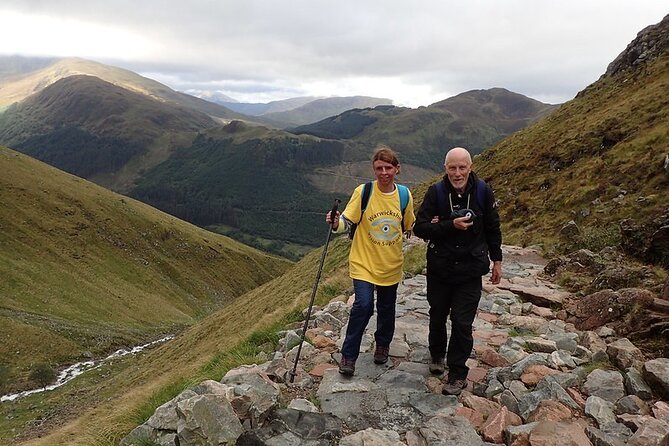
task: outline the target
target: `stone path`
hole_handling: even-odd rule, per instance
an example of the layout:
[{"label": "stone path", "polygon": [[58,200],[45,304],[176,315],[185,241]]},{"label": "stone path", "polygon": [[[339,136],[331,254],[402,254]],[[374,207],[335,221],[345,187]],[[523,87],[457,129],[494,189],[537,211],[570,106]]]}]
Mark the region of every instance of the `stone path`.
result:
[{"label": "stone path", "polygon": [[[620,445],[669,446],[669,358],[649,360],[627,339],[617,337],[613,331],[605,327],[583,333],[558,318],[561,303],[568,293],[539,277],[545,263],[533,250],[505,246],[504,278],[500,286],[485,285],[474,327],[475,347],[469,362],[468,388],[458,397],[441,395],[441,377],[429,374],[427,341],[428,311],[425,276],[420,275],[404,280],[398,290],[396,332],[390,349],[391,361],[384,365],[373,364],[375,317],[369,321],[353,378],[338,374],[336,362],[350,306],[339,299],[314,312],[301,355],[299,372],[293,384],[286,382],[287,371],[292,368],[296,352],[295,343],[300,339],[297,331],[287,331],[282,341],[283,348],[257,365],[244,366],[229,372],[220,382],[208,381],[186,391],[157,410],[152,418],[129,435],[122,444],[139,444],[138,438],[149,438],[159,445],[211,445],[222,444],[253,445],[483,445],[487,444],[526,445]],[[287,408],[279,409],[282,399],[289,403]]]}]

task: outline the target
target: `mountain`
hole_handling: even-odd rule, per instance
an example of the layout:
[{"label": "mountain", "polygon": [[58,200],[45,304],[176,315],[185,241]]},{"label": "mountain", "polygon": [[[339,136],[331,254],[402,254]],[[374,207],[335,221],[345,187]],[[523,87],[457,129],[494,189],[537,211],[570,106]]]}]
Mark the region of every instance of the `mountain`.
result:
[{"label": "mountain", "polygon": [[431,105],[416,109],[388,106],[379,106],[372,109],[352,110],[310,125],[297,127],[293,131],[298,134],[309,134],[320,137],[347,140],[362,146],[372,147],[379,143],[386,143],[402,154],[401,161],[437,171],[441,170],[442,159],[446,150],[455,146],[465,146],[474,153],[478,153],[514,132],[551,112],[557,107],[500,88],[486,90],[473,90]]},{"label": "mountain", "polygon": [[321,242],[323,232],[322,214],[335,198],[333,194],[320,190],[311,184],[308,177],[316,168],[339,165],[346,155],[347,147],[344,143],[305,136],[299,137],[282,131],[250,126],[238,121],[234,121],[227,126],[201,132],[188,147],[177,151],[167,160],[142,175],[130,193],[133,197],[151,204],[169,213],[202,226],[228,225],[262,237],[313,246]]},{"label": "mountain", "polygon": [[122,346],[134,345],[166,333],[174,333],[226,304],[232,299],[283,273],[290,266],[287,261],[262,253],[223,236],[208,232],[134,200],[114,193],[6,148],[0,146],[0,228],[0,295],[0,362],[10,369],[10,388],[22,388],[33,365],[46,361],[54,367],[111,352]]},{"label": "mountain", "polygon": [[610,65],[601,78],[580,92],[576,97],[542,120],[516,133],[482,154],[475,161],[476,170],[492,183],[500,203],[500,211],[505,228],[505,239],[511,243],[543,243],[547,250],[564,241],[558,235],[562,226],[573,219],[580,229],[579,239],[583,247],[594,249],[615,245],[628,239],[630,250],[648,250],[641,256],[650,261],[669,264],[669,245],[663,227],[669,227],[669,83],[669,15],[659,23],[641,31],[636,38]]},{"label": "mountain", "polygon": [[351,97],[335,97],[319,99],[314,100],[294,109],[281,112],[268,112],[263,114],[263,118],[280,123],[284,128],[289,127],[293,127],[316,122],[326,118],[340,114],[348,110],[360,108],[367,108],[381,105],[392,104],[392,100],[383,98],[377,98],[362,96],[355,96]]},{"label": "mountain", "polygon": [[[184,93],[203,99],[207,101],[219,104],[225,106],[226,103],[234,104],[239,103],[235,99],[220,92],[221,91],[197,90],[185,90]],[[233,110],[232,108],[229,109]]]},{"label": "mountain", "polygon": [[172,146],[188,135],[218,125],[210,116],[192,109],[165,103],[107,82],[93,76],[73,75],[59,80],[19,103],[13,105],[0,115],[0,142],[76,175],[93,179],[100,184],[120,190],[144,169],[151,167],[165,158]]},{"label": "mountain", "polygon": [[266,103],[251,103],[229,102],[219,102],[225,107],[237,112],[253,116],[259,116],[268,113],[289,111],[321,98],[308,96],[309,97],[298,97],[281,100],[273,101]]},{"label": "mountain", "polygon": [[244,119],[245,117],[222,106],[199,98],[175,91],[168,87],[158,82],[128,70],[88,60],[77,58],[53,59],[42,59],[15,57],[0,57],[0,73],[6,70],[14,73],[13,78],[0,84],[0,111],[13,103],[19,102],[31,95],[39,92],[59,80],[75,75],[87,75],[94,76],[130,91],[144,95],[162,102],[192,109],[221,119]]}]

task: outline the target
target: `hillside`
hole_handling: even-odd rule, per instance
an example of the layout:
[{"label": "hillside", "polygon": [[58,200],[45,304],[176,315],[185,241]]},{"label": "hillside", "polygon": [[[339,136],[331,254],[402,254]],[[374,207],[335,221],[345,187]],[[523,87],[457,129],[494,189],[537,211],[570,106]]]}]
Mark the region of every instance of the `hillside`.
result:
[{"label": "hillside", "polygon": [[[63,387],[44,394],[31,396],[9,404],[0,405],[0,443],[17,435],[19,439],[33,438],[20,444],[41,445],[65,444],[74,445],[112,445],[153,411],[155,407],[173,396],[186,386],[207,378],[218,379],[230,368],[246,361],[253,362],[256,354],[276,342],[273,332],[298,319],[303,308],[307,305],[321,254],[319,249],[312,251],[283,275],[233,300],[222,309],[190,327],[173,340],[135,359],[130,359],[82,377]],[[316,304],[322,304],[350,286],[346,266],[349,243],[342,237],[330,244]],[[11,428],[16,428],[17,432],[12,435]]]},{"label": "hillside", "polygon": [[322,233],[319,229],[323,213],[335,197],[312,186],[307,177],[315,168],[340,164],[346,155],[347,145],[337,141],[322,140],[307,136],[299,137],[282,131],[248,126],[237,120],[227,126],[210,130],[197,136],[190,147],[178,151],[168,160],[145,173],[131,192],[132,196],[155,206],[169,213],[202,226],[225,224],[263,237],[314,246],[322,242]]},{"label": "hillside", "polygon": [[0,71],[10,72],[14,75],[0,85],[0,111],[13,103],[19,102],[60,80],[75,75],[88,75],[96,77],[130,91],[170,104],[188,108],[216,117],[226,119],[243,119],[243,116],[220,105],[199,98],[175,91],[163,84],[128,70],[88,60],[77,58],[51,59],[11,57],[0,57]]},{"label": "hillside", "polygon": [[24,155],[0,147],[0,229],[0,296],[0,363],[10,366],[10,388],[22,388],[31,366],[40,362],[48,362],[55,366],[73,362],[89,355],[96,357],[122,346],[133,345],[168,332],[173,333],[228,303],[233,298],[284,272],[289,265],[285,260],[267,255],[222,236],[198,228],[129,198],[118,195],[79,178],[66,174]]},{"label": "hillside", "polygon": [[621,242],[620,224],[625,220],[628,247],[646,260],[668,264],[669,250],[662,228],[669,226],[669,167],[667,162],[669,142],[669,15],[660,24],[645,29],[611,65],[602,77],[548,117],[513,135],[481,155],[475,162],[476,171],[491,181],[500,202],[500,210],[505,227],[506,240],[511,243],[544,243],[546,248],[554,247],[561,227],[571,220],[575,220],[581,230],[580,238],[583,245],[594,249]]},{"label": "hillside", "polygon": [[363,108],[370,108],[379,105],[383,105],[392,104],[392,100],[383,98],[377,98],[362,96],[354,96],[352,97],[335,97],[316,99],[298,107],[289,110],[272,112],[271,110],[262,114],[263,118],[279,123],[285,128],[298,126],[316,122],[331,116],[335,116],[349,110]]},{"label": "hillside", "polygon": [[[216,122],[207,115],[187,108],[171,105],[125,89],[92,76],[76,75],[61,79],[20,103],[13,105],[0,115],[0,143],[19,150],[68,172],[86,178],[90,178],[103,185],[123,191],[122,184],[163,159],[174,144],[200,130],[216,126]],[[120,169],[133,167],[118,176]],[[131,161],[135,161],[134,166],[127,166]]]},{"label": "hillside", "polygon": [[463,145],[478,153],[521,128],[551,112],[555,107],[500,88],[469,91],[429,106],[412,109],[388,106],[379,106],[372,109],[352,110],[310,125],[301,126],[294,129],[294,133],[337,139],[348,139],[361,146],[373,146],[378,143],[386,143],[402,154],[402,161],[436,171],[440,170],[445,151],[454,146]]}]

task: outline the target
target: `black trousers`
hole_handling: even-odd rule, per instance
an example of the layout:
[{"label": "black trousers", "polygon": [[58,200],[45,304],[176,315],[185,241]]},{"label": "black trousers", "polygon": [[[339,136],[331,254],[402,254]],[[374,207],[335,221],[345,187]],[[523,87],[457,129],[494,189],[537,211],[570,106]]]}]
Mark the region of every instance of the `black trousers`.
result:
[{"label": "black trousers", "polygon": [[[427,294],[430,307],[429,339],[429,348],[432,358],[446,358],[449,380],[466,379],[469,369],[466,364],[473,347],[472,327],[481,295],[482,285],[482,278],[478,277],[457,283],[450,283],[435,275],[428,272],[427,281]],[[451,335],[448,341],[446,324],[449,313],[451,321]]]}]

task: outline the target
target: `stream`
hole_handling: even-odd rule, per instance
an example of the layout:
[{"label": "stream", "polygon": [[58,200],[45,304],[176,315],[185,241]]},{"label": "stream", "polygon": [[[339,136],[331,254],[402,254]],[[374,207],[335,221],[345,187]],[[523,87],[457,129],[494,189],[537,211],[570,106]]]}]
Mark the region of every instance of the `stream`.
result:
[{"label": "stream", "polygon": [[174,335],[169,335],[160,339],[141,345],[133,347],[130,349],[121,349],[117,350],[108,356],[102,359],[93,361],[85,361],[74,364],[59,372],[57,379],[54,383],[45,387],[41,388],[24,391],[13,394],[8,394],[0,397],[0,402],[11,401],[30,395],[55,389],[65,384],[85,372],[99,367],[104,363],[113,359],[129,355],[133,355],[138,353],[149,347],[165,342],[174,338]]}]

